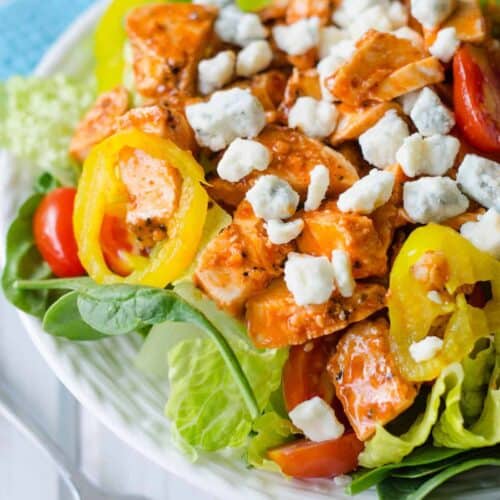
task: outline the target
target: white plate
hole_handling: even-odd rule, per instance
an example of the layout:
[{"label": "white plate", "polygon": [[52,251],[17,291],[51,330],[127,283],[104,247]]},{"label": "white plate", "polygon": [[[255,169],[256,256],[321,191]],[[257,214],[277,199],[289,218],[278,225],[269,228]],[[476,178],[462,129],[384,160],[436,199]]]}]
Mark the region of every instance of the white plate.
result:
[{"label": "white plate", "polygon": [[[133,361],[142,341],[136,336],[121,337],[88,343],[76,343],[53,338],[43,332],[39,321],[25,314],[21,314],[22,321],[35,345],[60,380],[86,408],[113,432],[129,445],[160,466],[218,497],[232,499],[288,499],[307,500],[345,498],[342,489],[335,486],[333,481],[306,481],[288,480],[276,474],[247,469],[241,457],[241,452],[231,453],[205,454],[195,463],[191,463],[173,446],[168,423],[163,413],[169,387],[150,379],[134,368]],[[38,76],[48,76],[58,72],[74,75],[82,74],[89,65],[92,59],[90,44],[85,44],[103,8],[102,1],[79,18],[54,45],[47,53],[36,70]],[[26,191],[26,179],[19,162],[7,155],[0,156],[0,188],[3,198],[0,222],[4,228],[11,214],[14,201],[18,203]],[[359,498],[374,498],[370,494]]]}]

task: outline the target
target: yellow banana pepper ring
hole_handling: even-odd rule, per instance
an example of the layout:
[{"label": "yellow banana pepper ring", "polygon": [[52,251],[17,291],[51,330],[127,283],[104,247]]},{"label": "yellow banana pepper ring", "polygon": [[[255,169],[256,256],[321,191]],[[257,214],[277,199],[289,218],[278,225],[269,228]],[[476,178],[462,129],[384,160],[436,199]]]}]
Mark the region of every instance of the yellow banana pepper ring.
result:
[{"label": "yellow banana pepper ring", "polygon": [[97,26],[95,33],[94,51],[96,60],[96,74],[99,92],[103,92],[109,90],[122,83],[125,65],[124,54],[124,48],[126,40],[125,26],[125,18],[129,11],[136,7],[153,3],[162,3],[158,0],[113,0],[107,8],[100,20]]},{"label": "yellow banana pepper ring", "polygon": [[[180,149],[171,141],[134,129],[130,129],[115,134],[102,142],[93,149],[84,164],[76,195],[73,222],[80,260],[91,278],[98,283],[127,283],[154,286],[162,288],[182,275],[194,259],[202,234],[207,212],[208,196],[202,185],[204,178],[203,168],[194,160],[191,154]],[[178,208],[168,223],[167,231],[168,239],[157,243],[148,257],[130,256],[129,260],[134,269],[130,275],[123,277],[112,272],[106,263],[100,243],[100,236],[103,219],[110,207],[128,201],[128,196],[124,186],[119,177],[117,165],[119,152],[125,147],[141,150],[153,157],[166,161],[180,172],[183,179]]]},{"label": "yellow banana pepper ring", "polygon": [[[403,376],[412,381],[429,381],[435,379],[445,366],[462,359],[471,352],[477,339],[500,331],[500,262],[479,250],[455,231],[447,227],[433,224],[415,230],[406,241],[396,259],[390,276],[389,307],[391,349],[397,364]],[[448,268],[448,276],[445,287],[450,296],[440,304],[434,301],[428,295],[429,291],[422,282],[418,281],[412,271],[413,266],[428,252],[438,252],[446,257]],[[416,362],[411,356],[409,350],[412,343],[420,341],[428,335],[435,320],[440,317],[447,320],[444,329],[443,346],[436,356],[426,361]],[[492,299],[481,309],[468,304],[465,296],[459,289],[462,285],[473,284],[479,282],[491,282]]]}]

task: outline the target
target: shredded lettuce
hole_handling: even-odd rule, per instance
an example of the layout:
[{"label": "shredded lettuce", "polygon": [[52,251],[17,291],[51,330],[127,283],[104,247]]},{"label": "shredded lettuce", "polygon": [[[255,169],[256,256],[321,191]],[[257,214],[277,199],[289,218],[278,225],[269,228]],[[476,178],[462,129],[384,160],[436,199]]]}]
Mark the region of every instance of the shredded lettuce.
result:
[{"label": "shredded lettuce", "polygon": [[13,77],[0,86],[0,147],[9,150],[18,157],[30,160],[41,171],[49,171],[63,184],[74,184],[77,174],[77,168],[68,155],[68,146],[75,127],[82,115],[91,105],[95,98],[96,92],[94,83],[85,81],[76,81],[62,75],[44,79],[33,77],[24,78]]},{"label": "shredded lettuce", "polygon": [[[240,447],[246,444],[248,436],[252,429],[252,421],[239,391],[215,345],[209,340],[201,336],[194,337],[180,342],[168,351],[168,371],[170,387],[170,394],[166,408],[166,413],[172,423],[175,435],[183,440],[183,450],[190,447],[212,452],[227,447]],[[188,302],[206,315],[213,325],[223,333],[235,352],[252,386],[261,410],[265,409],[272,395],[280,387],[282,367],[287,357],[287,350],[258,350],[249,342],[243,324],[219,310],[213,302],[203,297],[192,283],[186,282],[175,287],[175,291]],[[173,332],[176,324],[171,324]]]},{"label": "shredded lettuce", "polygon": [[[398,436],[390,433],[386,428],[379,426],[373,438],[366,442],[365,448],[359,458],[359,464],[370,469],[392,463],[398,463],[415,448],[425,443],[432,434],[435,446],[466,449],[490,446],[500,443],[500,389],[499,385],[500,373],[500,334],[494,339],[481,339],[473,352],[461,363],[455,363],[445,368],[434,384],[431,392],[428,397],[425,412],[420,414],[408,431]],[[442,405],[445,409],[440,413]]]}]

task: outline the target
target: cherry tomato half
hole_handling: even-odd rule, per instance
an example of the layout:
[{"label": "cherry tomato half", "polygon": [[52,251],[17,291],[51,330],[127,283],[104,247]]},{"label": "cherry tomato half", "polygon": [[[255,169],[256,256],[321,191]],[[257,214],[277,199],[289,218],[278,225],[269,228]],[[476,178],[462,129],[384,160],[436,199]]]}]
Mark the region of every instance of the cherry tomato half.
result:
[{"label": "cherry tomato half", "polygon": [[482,152],[500,154],[500,76],[489,61],[488,52],[485,48],[476,47],[465,43],[456,53],[453,64],[454,84],[454,103],[457,125],[467,141]]},{"label": "cherry tomato half", "polygon": [[106,214],[103,219],[101,229],[100,242],[104,257],[108,266],[113,272],[122,276],[127,276],[134,270],[124,257],[125,253],[129,253],[133,251],[133,246],[129,239],[129,232],[124,219],[118,216]]},{"label": "cherry tomato half", "polygon": [[352,428],[340,401],[335,395],[335,391],[331,376],[328,372],[327,367],[329,359],[332,353],[333,344],[324,338],[319,340],[311,341],[304,345],[292,346],[289,351],[289,356],[283,370],[282,384],[285,406],[288,412],[292,411],[299,404],[316,396],[320,397],[333,408],[338,419],[348,430]]},{"label": "cherry tomato half", "polygon": [[65,187],[56,189],[45,196],[36,210],[33,221],[33,232],[37,248],[56,276],[63,278],[81,276],[86,273],[79,260],[76,241],[74,236],[72,218],[76,188]]},{"label": "cherry tomato half", "polygon": [[358,439],[353,432],[348,432],[337,439],[315,443],[307,440],[301,440],[269,450],[268,457],[279,465],[284,474],[297,478],[328,478],[352,472],[357,468],[359,455],[364,447],[363,443]]},{"label": "cherry tomato half", "polygon": [[299,404],[316,396],[320,397],[330,404],[331,404],[334,398],[334,388],[326,368],[331,353],[332,347],[329,343],[321,341],[311,341],[304,345],[292,346],[289,352],[289,356],[283,370],[283,393],[286,407],[288,411],[292,410]]}]

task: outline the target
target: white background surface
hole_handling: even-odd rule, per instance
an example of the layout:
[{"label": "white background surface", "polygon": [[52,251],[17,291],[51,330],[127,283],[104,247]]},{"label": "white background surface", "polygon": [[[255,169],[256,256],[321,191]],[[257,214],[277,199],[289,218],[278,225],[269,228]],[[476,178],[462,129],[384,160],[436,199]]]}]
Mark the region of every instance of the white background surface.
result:
[{"label": "white background surface", "polygon": [[[102,486],[113,491],[142,494],[154,500],[209,500],[213,498],[195,489],[151,463],[120,441],[84,410],[58,381],[38,353],[23,328],[14,310],[0,293],[0,377],[8,383],[29,406],[44,428],[61,444],[72,459],[80,462],[84,471]],[[67,500],[66,492],[60,488],[55,469],[39,451],[0,417],[0,500]]]}]

